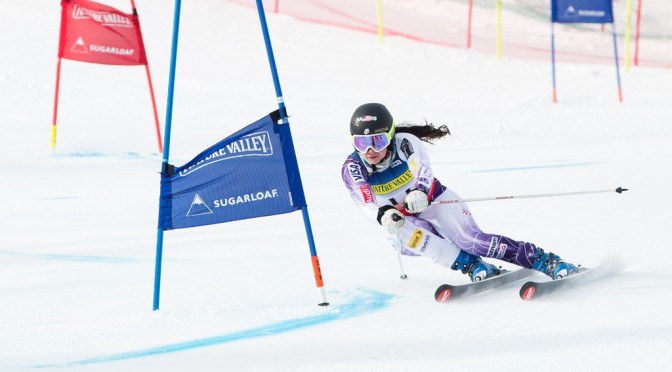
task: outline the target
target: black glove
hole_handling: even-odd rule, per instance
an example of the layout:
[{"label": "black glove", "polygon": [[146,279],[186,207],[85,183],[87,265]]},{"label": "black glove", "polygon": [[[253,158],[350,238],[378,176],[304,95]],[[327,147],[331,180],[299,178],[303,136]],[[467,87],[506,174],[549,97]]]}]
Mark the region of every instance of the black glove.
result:
[{"label": "black glove", "polygon": [[399,228],[403,226],[405,222],[404,216],[396,209],[390,205],[386,205],[379,208],[377,217],[377,221],[390,232],[397,232]]}]

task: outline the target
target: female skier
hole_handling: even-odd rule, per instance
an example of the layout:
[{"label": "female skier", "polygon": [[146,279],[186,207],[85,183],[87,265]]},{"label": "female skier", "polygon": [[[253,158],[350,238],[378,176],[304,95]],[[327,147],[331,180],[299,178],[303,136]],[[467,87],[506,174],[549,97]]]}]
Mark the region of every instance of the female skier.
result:
[{"label": "female skier", "polygon": [[544,273],[555,280],[577,272],[578,268],[550,252],[546,252],[532,243],[514,240],[508,237],[481,231],[465,203],[448,204],[437,206],[433,202],[459,199],[458,195],[434,177],[427,154],[421,141],[429,142],[450,134],[446,125],[435,127],[431,124],[395,126],[392,116],[384,105],[377,103],[367,103],[357,108],[353,114],[350,123],[350,133],[355,151],[348,156],[342,167],[342,178],[354,201],[364,213],[384,227],[389,233],[389,239],[395,248],[405,255],[429,257],[436,263],[467,274],[473,283],[500,274],[499,268],[482,260],[481,257],[494,258]]}]

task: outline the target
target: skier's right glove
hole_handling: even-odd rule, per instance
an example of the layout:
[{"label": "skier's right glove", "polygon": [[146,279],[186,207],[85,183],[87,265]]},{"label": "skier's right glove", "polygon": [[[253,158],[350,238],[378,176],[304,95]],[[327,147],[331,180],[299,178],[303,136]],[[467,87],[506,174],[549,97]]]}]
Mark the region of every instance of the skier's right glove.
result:
[{"label": "skier's right glove", "polygon": [[395,233],[404,225],[405,221],[404,216],[396,209],[392,205],[387,205],[379,208],[377,218],[378,222],[391,233]]}]

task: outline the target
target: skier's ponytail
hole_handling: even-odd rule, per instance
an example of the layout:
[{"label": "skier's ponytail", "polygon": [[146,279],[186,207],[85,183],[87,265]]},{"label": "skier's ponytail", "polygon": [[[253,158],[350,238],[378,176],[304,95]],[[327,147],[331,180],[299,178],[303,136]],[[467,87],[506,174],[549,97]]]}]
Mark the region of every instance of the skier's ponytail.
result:
[{"label": "skier's ponytail", "polygon": [[436,139],[440,139],[447,135],[451,135],[449,129],[446,125],[443,125],[436,127],[431,123],[426,122],[425,120],[425,124],[421,124],[401,123],[400,125],[396,125],[396,133],[408,133],[413,135],[425,142],[430,143]]}]

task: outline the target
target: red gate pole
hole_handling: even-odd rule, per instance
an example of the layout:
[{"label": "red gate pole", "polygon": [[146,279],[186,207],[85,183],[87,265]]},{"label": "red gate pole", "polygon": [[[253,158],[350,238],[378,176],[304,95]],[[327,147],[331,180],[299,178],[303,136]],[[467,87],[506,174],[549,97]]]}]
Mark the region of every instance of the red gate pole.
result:
[{"label": "red gate pole", "polygon": [[[155,121],[155,128],[157,136],[158,147],[159,153],[163,153],[163,147],[162,143],[160,126],[156,104],[155,96],[152,83],[148,59],[145,64],[145,67],[149,88],[152,105],[153,113]],[[132,8],[133,16],[138,17],[137,10],[135,6],[134,0],[130,0]],[[140,41],[143,46],[143,50],[145,50],[144,46],[144,42],[141,35],[140,28],[138,28],[138,32],[140,36]],[[139,20],[138,25],[139,27]]]},{"label": "red gate pole", "polygon": [[60,78],[61,64],[62,58],[58,57],[57,68],[55,87],[55,94],[53,114],[52,125],[51,138],[51,142],[50,144],[52,151],[55,151],[57,125],[58,100],[59,96]]}]

